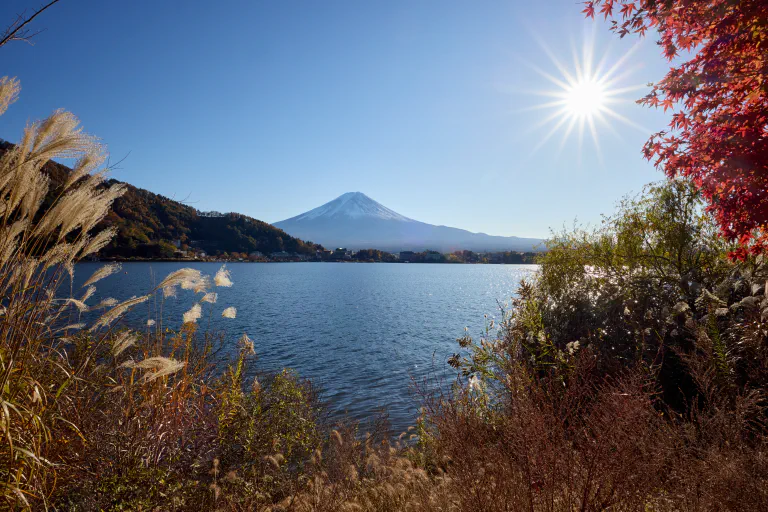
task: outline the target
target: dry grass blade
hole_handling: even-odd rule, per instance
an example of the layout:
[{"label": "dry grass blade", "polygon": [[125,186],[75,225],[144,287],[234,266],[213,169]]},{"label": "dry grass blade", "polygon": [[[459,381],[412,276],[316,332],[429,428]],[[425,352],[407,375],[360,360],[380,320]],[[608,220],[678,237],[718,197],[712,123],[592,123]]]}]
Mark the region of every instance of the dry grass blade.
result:
[{"label": "dry grass blade", "polygon": [[117,336],[113,341],[112,353],[115,358],[119,357],[125,350],[134,345],[137,341],[137,337],[130,331],[124,331]]},{"label": "dry grass blade", "polygon": [[97,330],[110,324],[115,320],[134,306],[148,300],[150,296],[146,294],[145,296],[135,297],[127,300],[119,304],[103,314],[96,320],[90,330],[93,331]]},{"label": "dry grass blade", "polygon": [[65,298],[67,299],[62,299],[62,303],[63,301],[65,305],[74,305],[80,312],[84,312],[88,311],[88,305],[83,302],[77,299],[73,298]]},{"label": "dry grass blade", "polygon": [[83,295],[80,299],[81,302],[86,302],[89,298],[93,296],[93,295],[96,291],[96,287],[91,285],[86,290]]},{"label": "dry grass blade", "polygon": [[121,269],[121,263],[111,263],[101,267],[94,272],[86,281],[82,286],[85,287],[93,284],[117,272]]}]

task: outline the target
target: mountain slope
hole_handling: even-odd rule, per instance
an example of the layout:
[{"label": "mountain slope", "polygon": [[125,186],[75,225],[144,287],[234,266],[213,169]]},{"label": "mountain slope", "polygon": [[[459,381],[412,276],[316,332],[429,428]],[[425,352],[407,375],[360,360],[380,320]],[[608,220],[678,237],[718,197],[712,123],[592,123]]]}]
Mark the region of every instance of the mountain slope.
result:
[{"label": "mountain slope", "polygon": [[319,207],[297,216],[272,224],[293,236],[313,240],[328,247],[346,247],[350,249],[375,248],[388,251],[411,250],[421,251],[426,249],[448,252],[456,250],[491,251],[533,251],[542,243],[541,239],[495,236],[449,227],[432,225],[411,219],[397,213],[359,192],[349,192]]},{"label": "mountain slope", "polygon": [[167,256],[168,244],[173,240],[200,248],[211,254],[236,252],[247,253],[258,251],[266,254],[279,251],[304,254],[314,254],[316,247],[291,236],[265,222],[237,213],[230,213],[213,216],[202,215],[196,209],[157,194],[128,185],[127,193],[117,200],[103,224],[117,226],[118,233],[114,240],[101,252],[106,256],[137,256],[150,257]]},{"label": "mountain slope", "polygon": [[[236,213],[220,214],[216,216],[201,215],[196,209],[158,194],[128,184],[126,193],[116,200],[111,211],[99,227],[113,226],[117,228],[117,235],[108,246],[101,251],[100,255],[108,257],[172,257],[176,249],[171,243],[176,240],[187,245],[193,244],[211,254],[228,252],[249,253],[255,251],[270,253],[278,251],[296,252],[302,254],[314,254],[317,247],[295,238],[267,223]],[[43,168],[50,178],[50,190],[45,204],[51,204],[71,169],[61,164],[50,161]],[[0,139],[0,156],[12,145]],[[108,185],[117,181],[111,179]]]}]

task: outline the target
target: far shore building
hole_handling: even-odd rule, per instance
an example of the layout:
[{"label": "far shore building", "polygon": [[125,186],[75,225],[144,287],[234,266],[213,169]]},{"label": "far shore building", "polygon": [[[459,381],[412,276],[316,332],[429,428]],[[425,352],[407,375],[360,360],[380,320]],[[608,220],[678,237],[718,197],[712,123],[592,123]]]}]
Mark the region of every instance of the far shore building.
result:
[{"label": "far shore building", "polygon": [[399,254],[399,259],[402,261],[409,261],[413,260],[415,253],[412,251],[401,251]]},{"label": "far shore building", "polygon": [[351,260],[353,254],[351,250],[347,250],[346,248],[337,248],[333,253],[333,257],[337,259]]},{"label": "far shore building", "polygon": [[276,252],[273,252],[271,255],[272,259],[287,259],[291,257],[291,254],[285,251],[280,251]]}]

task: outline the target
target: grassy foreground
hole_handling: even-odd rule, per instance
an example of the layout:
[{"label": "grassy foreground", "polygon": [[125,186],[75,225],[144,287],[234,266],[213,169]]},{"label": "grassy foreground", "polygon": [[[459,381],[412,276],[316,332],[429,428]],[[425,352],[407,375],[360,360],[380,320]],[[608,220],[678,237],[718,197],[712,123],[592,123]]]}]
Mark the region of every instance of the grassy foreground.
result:
[{"label": "grassy foreground", "polygon": [[[81,132],[73,115],[60,111],[29,127],[19,144],[0,158],[0,482],[3,507],[13,510],[371,510],[595,511],[600,510],[768,510],[765,389],[768,382],[768,269],[761,258],[735,264],[724,258],[728,248],[716,235],[692,188],[682,181],[650,188],[642,198],[628,200],[598,229],[555,234],[535,282],[525,283],[498,323],[490,321],[481,337],[458,339],[461,351],[449,361],[457,370],[456,382],[444,395],[425,396],[421,417],[412,431],[394,440],[381,428],[367,433],[357,424],[329,424],[311,384],[287,370],[262,381],[244,379],[246,365],[252,363],[253,343],[245,334],[219,337],[199,331],[197,320],[210,313],[234,318],[236,311],[217,304],[216,287],[233,285],[225,267],[212,277],[188,268],[171,273],[144,296],[89,304],[97,283],[118,269],[114,264],[100,269],[77,291],[70,285],[76,261],[103,248],[115,233],[93,231],[123,189],[103,183],[101,147]],[[49,186],[41,165],[52,158],[74,158],[73,174],[54,203],[44,201]],[[185,293],[191,307],[181,320],[162,318],[162,301],[177,293]],[[226,372],[217,371],[211,360],[220,343],[239,343],[239,352]],[[119,326],[122,316],[134,307],[148,308],[147,325],[136,332]],[[18,82],[4,78],[0,82],[0,114],[18,94]],[[97,318],[83,322],[86,311]]]}]

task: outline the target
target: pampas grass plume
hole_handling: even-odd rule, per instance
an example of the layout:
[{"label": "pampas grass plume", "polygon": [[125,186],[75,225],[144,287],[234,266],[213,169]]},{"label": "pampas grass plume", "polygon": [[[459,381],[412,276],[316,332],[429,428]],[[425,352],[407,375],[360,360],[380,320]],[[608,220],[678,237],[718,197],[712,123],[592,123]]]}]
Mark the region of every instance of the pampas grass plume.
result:
[{"label": "pampas grass plume", "polygon": [[95,283],[100,280],[105,278],[117,272],[121,269],[121,263],[111,263],[101,267],[94,272],[83,285],[83,287],[89,286]]},{"label": "pampas grass plume", "polygon": [[214,284],[218,287],[231,287],[233,284],[230,278],[230,271],[226,269],[226,265],[223,265],[217,272],[214,278]]},{"label": "pampas grass plume", "polygon": [[183,314],[183,323],[195,323],[202,315],[202,309],[200,304],[194,304],[191,309]]}]

